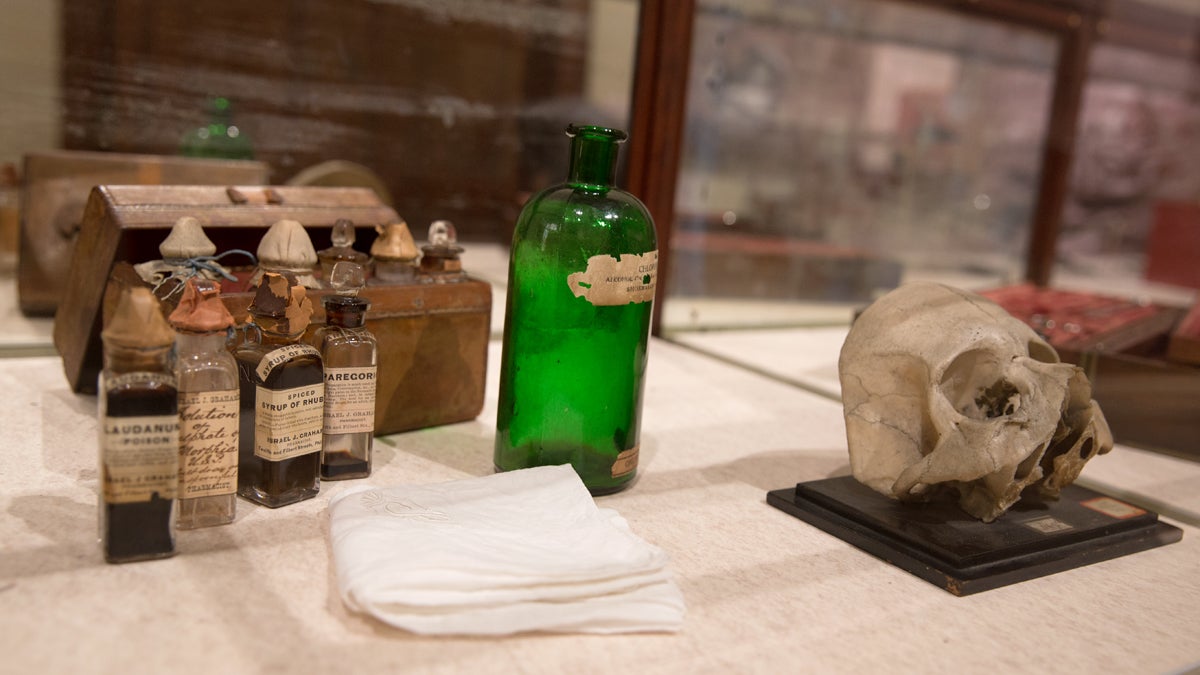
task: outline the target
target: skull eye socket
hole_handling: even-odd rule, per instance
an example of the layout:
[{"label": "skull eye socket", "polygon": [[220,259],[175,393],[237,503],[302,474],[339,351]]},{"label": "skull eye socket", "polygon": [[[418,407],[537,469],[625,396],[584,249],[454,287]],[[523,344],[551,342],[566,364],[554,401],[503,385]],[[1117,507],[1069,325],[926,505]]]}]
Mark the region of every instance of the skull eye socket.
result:
[{"label": "skull eye socket", "polygon": [[1039,340],[1032,340],[1028,343],[1027,348],[1030,358],[1043,363],[1059,363],[1060,359],[1054,349],[1049,344]]},{"label": "skull eye socket", "polygon": [[956,411],[969,418],[983,420],[1012,415],[1020,406],[1020,393],[1016,386],[1005,378],[996,354],[975,348],[959,354],[944,372],[940,384],[940,390]]}]

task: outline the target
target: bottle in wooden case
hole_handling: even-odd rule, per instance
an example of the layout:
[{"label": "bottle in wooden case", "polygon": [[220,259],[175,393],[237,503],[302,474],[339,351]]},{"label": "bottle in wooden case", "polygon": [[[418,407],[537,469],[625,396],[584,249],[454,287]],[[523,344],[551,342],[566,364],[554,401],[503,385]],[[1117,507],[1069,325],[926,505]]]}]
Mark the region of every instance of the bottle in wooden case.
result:
[{"label": "bottle in wooden case", "polygon": [[319,492],[324,402],[324,381],[321,355],[316,348],[300,342],[312,313],[312,306],[304,288],[284,274],[266,272],[249,309],[252,321],[245,340],[235,353],[239,373],[240,413],[238,495],[273,509],[314,497]]}]

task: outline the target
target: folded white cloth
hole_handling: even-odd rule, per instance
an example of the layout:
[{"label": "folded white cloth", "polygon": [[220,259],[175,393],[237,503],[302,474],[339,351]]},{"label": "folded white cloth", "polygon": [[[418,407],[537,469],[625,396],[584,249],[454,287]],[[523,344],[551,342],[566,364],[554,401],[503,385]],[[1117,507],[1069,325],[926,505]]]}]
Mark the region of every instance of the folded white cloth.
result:
[{"label": "folded white cloth", "polygon": [[367,613],[389,624],[417,633],[498,635],[529,631],[606,633],[679,630],[685,613],[682,596],[668,574],[665,553],[636,536],[616,511],[598,508],[570,465],[534,468],[433,485],[351,489],[334,497],[330,505],[332,549],[342,598],[351,609]]}]

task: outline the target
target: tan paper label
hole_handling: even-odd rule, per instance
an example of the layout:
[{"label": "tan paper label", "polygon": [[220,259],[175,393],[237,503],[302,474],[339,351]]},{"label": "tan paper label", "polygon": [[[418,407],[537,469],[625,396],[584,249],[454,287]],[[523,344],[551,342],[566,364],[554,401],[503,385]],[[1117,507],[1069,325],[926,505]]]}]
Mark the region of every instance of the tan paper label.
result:
[{"label": "tan paper label", "polygon": [[639,451],[639,446],[634,446],[636,447],[620,452],[613,464],[611,475],[615,478],[631,473],[637,468]]},{"label": "tan paper label", "polygon": [[256,387],[255,456],[268,461],[279,461],[320,451],[322,447],[322,426],[324,407],[324,383],[281,390],[273,390],[260,386]]},{"label": "tan paper label", "polygon": [[181,393],[179,397],[179,459],[180,463],[179,496],[184,499],[235,493],[237,485],[238,449],[239,395],[237,390]]},{"label": "tan paper label", "polygon": [[153,382],[163,383],[171,386],[176,386],[176,381],[174,376],[166,373],[148,372],[134,372],[118,375],[106,380],[103,384],[106,390],[118,387],[123,386]]},{"label": "tan paper label", "polygon": [[657,275],[658,257],[657,250],[642,254],[623,254],[616,258],[609,255],[599,255],[589,258],[586,271],[570,274],[566,280],[575,297],[583,297],[594,306],[614,306],[653,301]]},{"label": "tan paper label", "polygon": [[106,502],[113,504],[149,501],[155,492],[162,499],[176,498],[179,461],[178,452],[178,417],[174,415],[162,416],[114,417],[106,416],[103,420],[101,455],[103,496]]},{"label": "tan paper label", "polygon": [[326,368],[325,376],[324,434],[339,434],[369,432],[374,432],[375,401],[376,395],[376,366],[347,368]]},{"label": "tan paper label", "polygon": [[265,381],[275,367],[303,355],[314,356],[319,356],[320,352],[314,347],[304,344],[296,344],[278,348],[264,355],[255,370],[261,381]]}]

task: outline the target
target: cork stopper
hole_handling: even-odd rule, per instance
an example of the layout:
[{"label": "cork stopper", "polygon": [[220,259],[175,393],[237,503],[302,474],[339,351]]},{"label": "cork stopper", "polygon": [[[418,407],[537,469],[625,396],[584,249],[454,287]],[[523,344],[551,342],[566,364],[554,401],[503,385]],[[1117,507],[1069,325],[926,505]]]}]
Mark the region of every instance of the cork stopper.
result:
[{"label": "cork stopper", "polygon": [[208,333],[222,331],[234,324],[233,318],[221,300],[219,286],[214,282],[193,277],[187,280],[182,296],[175,311],[170,315],[169,320],[176,330],[193,333]]},{"label": "cork stopper", "polygon": [[123,291],[115,311],[100,334],[106,346],[112,346],[137,349],[147,349],[168,347],[174,342],[175,334],[163,316],[158,301],[150,290],[144,287],[131,287]]},{"label": "cork stopper", "polygon": [[274,330],[290,335],[302,332],[307,328],[313,312],[312,302],[307,298],[306,289],[287,276],[273,272],[265,272],[249,310],[256,318],[265,318],[274,320],[275,324]]},{"label": "cork stopper", "polygon": [[298,270],[314,269],[318,261],[316,252],[309,236],[300,223],[294,220],[279,220],[271,226],[260,242],[257,252],[260,265],[268,267]]},{"label": "cork stopper", "polygon": [[401,220],[382,227],[378,226],[375,228],[379,235],[372,245],[370,252],[372,257],[381,260],[410,261],[415,260],[418,256],[418,251],[412,236],[405,222]]},{"label": "cork stopper", "polygon": [[196,218],[189,216],[183,216],[176,221],[167,237],[159,246],[160,253],[165,260],[178,260],[215,255],[217,249],[215,245],[206,235],[200,223]]}]

